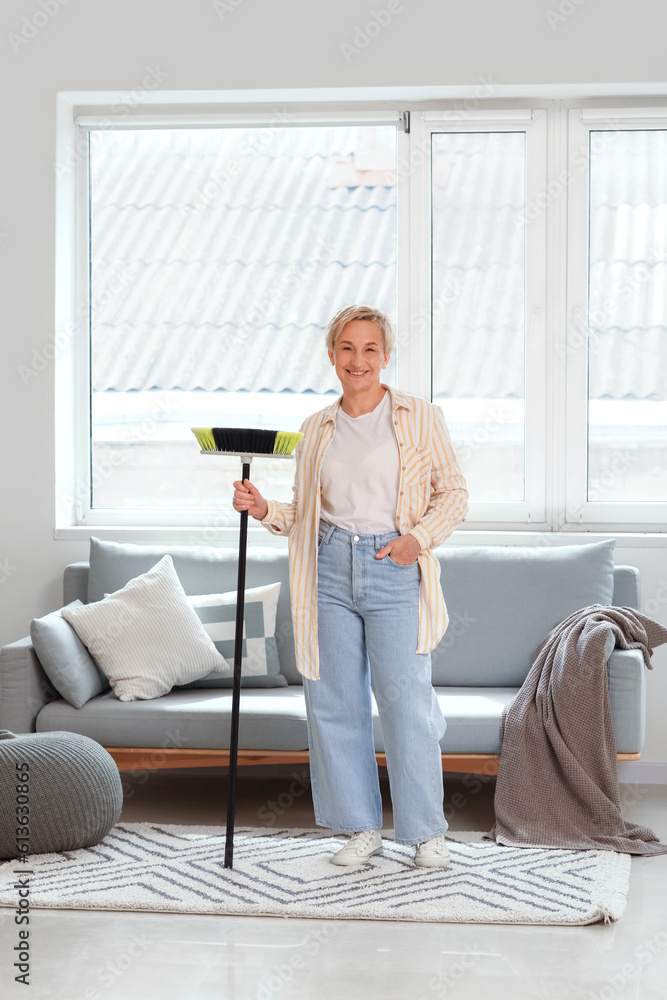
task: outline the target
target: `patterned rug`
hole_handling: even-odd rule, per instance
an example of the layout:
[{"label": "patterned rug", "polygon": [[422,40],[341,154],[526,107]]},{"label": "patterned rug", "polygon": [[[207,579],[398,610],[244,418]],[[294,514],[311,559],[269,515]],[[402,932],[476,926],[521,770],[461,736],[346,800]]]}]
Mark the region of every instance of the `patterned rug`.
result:
[{"label": "patterned rug", "polygon": [[0,906],[17,906],[17,877],[29,880],[31,907],[146,911],[425,921],[577,925],[620,919],[626,907],[631,855],[612,852],[504,847],[481,839],[482,833],[456,831],[447,837],[452,862],[445,870],[414,867],[412,849],[385,838],[383,851],[358,868],[335,867],[328,859],[348,838],[318,829],[235,828],[234,868],[224,869],[224,828],[131,823],[117,825],[98,846],[67,853],[36,855],[24,865],[13,862],[0,863]]}]

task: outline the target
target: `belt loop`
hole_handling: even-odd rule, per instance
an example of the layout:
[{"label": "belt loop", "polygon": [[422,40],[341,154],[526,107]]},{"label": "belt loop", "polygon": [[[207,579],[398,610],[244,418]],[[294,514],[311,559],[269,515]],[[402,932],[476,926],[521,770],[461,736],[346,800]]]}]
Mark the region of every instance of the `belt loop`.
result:
[{"label": "belt loop", "polygon": [[336,526],[332,522],[328,526],[324,536],[322,539],[320,544],[327,544]]}]

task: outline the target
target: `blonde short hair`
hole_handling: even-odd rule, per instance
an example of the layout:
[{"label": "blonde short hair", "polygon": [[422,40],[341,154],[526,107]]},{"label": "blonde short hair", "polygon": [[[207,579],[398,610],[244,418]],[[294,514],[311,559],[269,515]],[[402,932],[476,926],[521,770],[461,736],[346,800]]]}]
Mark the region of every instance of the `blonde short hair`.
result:
[{"label": "blonde short hair", "polygon": [[385,355],[390,355],[395,345],[395,334],[393,326],[388,315],[372,307],[360,305],[351,305],[339,311],[329,322],[326,329],[326,345],[328,350],[332,350],[337,337],[346,325],[348,323],[355,320],[361,320],[373,322],[378,326],[382,334]]}]

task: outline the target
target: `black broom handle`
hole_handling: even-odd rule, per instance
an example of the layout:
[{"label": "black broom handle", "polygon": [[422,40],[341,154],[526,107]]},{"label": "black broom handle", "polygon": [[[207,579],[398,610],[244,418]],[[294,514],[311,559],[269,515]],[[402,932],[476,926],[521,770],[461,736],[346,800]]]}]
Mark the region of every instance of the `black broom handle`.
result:
[{"label": "black broom handle", "polygon": [[[248,513],[246,509],[240,513],[240,525],[235,636],[231,728],[230,737],[229,776],[224,868],[233,868],[233,846],[235,811],[237,760],[241,682],[244,612],[247,535]],[[242,483],[250,476],[250,462],[243,462],[242,471]]]}]

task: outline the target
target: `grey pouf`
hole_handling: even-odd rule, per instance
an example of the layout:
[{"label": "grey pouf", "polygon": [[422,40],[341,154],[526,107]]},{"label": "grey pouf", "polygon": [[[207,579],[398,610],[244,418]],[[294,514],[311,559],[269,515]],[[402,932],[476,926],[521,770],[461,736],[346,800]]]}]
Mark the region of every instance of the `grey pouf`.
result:
[{"label": "grey pouf", "polygon": [[[15,859],[22,853],[30,855],[74,850],[99,843],[119,819],[122,807],[122,785],[116,762],[102,746],[89,737],[63,731],[23,734],[0,730],[0,860]],[[21,842],[27,846],[27,851],[19,846]]]}]

